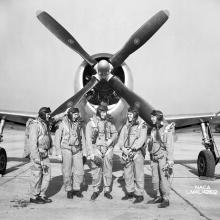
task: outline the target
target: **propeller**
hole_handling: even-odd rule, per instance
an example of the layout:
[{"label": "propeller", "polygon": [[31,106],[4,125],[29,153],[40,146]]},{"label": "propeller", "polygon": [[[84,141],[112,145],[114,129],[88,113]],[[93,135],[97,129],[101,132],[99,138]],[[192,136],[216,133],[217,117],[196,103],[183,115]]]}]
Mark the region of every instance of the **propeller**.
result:
[{"label": "propeller", "polygon": [[[37,11],[36,13],[38,18],[43,25],[65,44],[80,55],[90,66],[95,66],[98,62],[90,56],[81,46],[73,36],[60,24],[51,16],[46,12],[44,11]],[[85,94],[93,88],[99,81],[99,77],[97,74],[92,76],[91,80],[79,91],[73,96],[67,100],[54,111],[51,115],[52,117],[60,113],[65,111],[69,107],[77,105]]]},{"label": "propeller", "polygon": [[36,11],[37,17],[44,26],[50,31],[59,39],[65,44],[80,55],[89,65],[93,66],[98,62],[90,56],[81,46],[73,36],[60,24],[51,16],[46,12],[44,11]]},{"label": "propeller", "polygon": [[142,119],[149,125],[152,126],[151,117],[150,115],[152,111],[154,108],[142,98],[136,94],[132,91],[127,88],[117,77],[112,75],[108,82],[109,86],[121,97],[126,100],[126,101],[130,106],[134,106],[139,110],[139,114]]},{"label": "propeller", "polygon": [[152,17],[145,23],[134,33],[120,50],[112,56],[109,60],[113,66],[115,68],[119,66],[124,62],[127,57],[138,49],[152,37],[167,20],[169,16],[169,12],[166,10],[161,10]]},{"label": "propeller", "polygon": [[[120,50],[112,56],[109,60],[113,66],[115,68],[121,65],[127,57],[138,49],[152,37],[167,20],[169,17],[169,12],[165,10],[161,10],[152,17],[145,23],[134,33]],[[138,109],[141,117],[148,125],[152,126],[151,115],[150,115],[153,109],[151,105],[142,98],[129,89],[115,76],[112,75],[108,77],[108,82],[111,87],[119,96],[125,99],[127,103],[131,106],[136,106]]]},{"label": "propeller", "polygon": [[[66,45],[75,51],[91,66],[96,70],[97,74],[92,76],[91,80],[78,92],[73,96],[66,101],[60,106],[52,113],[52,117],[55,115],[65,111],[68,107],[76,105],[88,91],[92,89],[98,83],[101,78],[106,79],[111,87],[118,95],[126,100],[128,104],[132,106],[135,105],[139,109],[139,113],[142,118],[150,125],[152,125],[150,114],[153,109],[151,105],[146,102],[146,101],[130,90],[115,76],[110,73],[113,69],[119,66],[124,62],[127,57],[138,49],[152,37],[167,20],[169,16],[169,12],[165,10],[161,10],[152,17],[136,31],[119,51],[110,57],[109,61],[111,65],[110,66],[105,63],[104,62],[102,66],[101,60],[97,65],[97,61],[90,56],[81,46],[69,32],[65,29],[53,18],[46,12],[38,11],[37,16],[41,23]],[[112,68],[109,67],[112,65]]]},{"label": "propeller", "polygon": [[72,106],[76,106],[80,101],[84,95],[85,94],[93,88],[99,81],[99,80],[95,74],[88,83],[79,91],[73,96],[66,101],[61,105],[54,111],[53,111],[51,115],[52,117],[58,114],[63,112],[68,108]]}]

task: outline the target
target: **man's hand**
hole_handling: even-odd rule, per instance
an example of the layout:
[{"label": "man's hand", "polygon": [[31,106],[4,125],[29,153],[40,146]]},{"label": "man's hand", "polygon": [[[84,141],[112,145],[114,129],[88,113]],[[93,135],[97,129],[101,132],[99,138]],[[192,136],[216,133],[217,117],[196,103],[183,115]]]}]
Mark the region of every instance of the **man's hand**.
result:
[{"label": "man's hand", "polygon": [[104,155],[105,155],[105,154],[107,151],[108,147],[105,145],[106,146],[101,146],[100,149],[101,154]]},{"label": "man's hand", "polygon": [[71,107],[67,108],[65,112],[64,111],[64,115],[67,115],[70,108]]},{"label": "man's hand", "polygon": [[168,162],[167,160],[167,164],[171,169],[174,165],[174,161],[169,160]]},{"label": "man's hand", "polygon": [[34,162],[39,165],[41,165],[41,161],[38,159],[34,159]]},{"label": "man's hand", "polygon": [[130,152],[131,151],[127,148],[124,147],[123,146],[122,151],[125,155],[128,155]]},{"label": "man's hand", "polygon": [[94,160],[94,154],[90,154],[87,158],[89,160]]},{"label": "man's hand", "polygon": [[137,150],[133,144],[131,147],[132,150]]},{"label": "man's hand", "polygon": [[49,169],[49,166],[45,165],[42,165],[43,173],[48,173]]},{"label": "man's hand", "polygon": [[62,159],[62,155],[58,155],[57,158],[58,161],[61,162],[62,162],[63,158]]},{"label": "man's hand", "polygon": [[108,147],[112,144],[112,140],[110,139],[109,138],[107,142],[106,143],[107,148]]}]

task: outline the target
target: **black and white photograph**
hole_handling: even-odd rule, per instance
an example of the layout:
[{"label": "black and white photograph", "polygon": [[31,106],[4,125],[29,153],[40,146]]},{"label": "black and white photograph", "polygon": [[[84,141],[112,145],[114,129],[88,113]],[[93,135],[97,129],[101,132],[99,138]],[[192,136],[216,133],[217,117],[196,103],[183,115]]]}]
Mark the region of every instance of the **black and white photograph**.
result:
[{"label": "black and white photograph", "polygon": [[119,0],[115,1],[95,0],[0,0],[0,219],[9,220],[69,219],[82,220],[181,220],[189,219],[200,220],[215,220],[220,219],[220,77],[220,0],[141,0],[133,1]]}]

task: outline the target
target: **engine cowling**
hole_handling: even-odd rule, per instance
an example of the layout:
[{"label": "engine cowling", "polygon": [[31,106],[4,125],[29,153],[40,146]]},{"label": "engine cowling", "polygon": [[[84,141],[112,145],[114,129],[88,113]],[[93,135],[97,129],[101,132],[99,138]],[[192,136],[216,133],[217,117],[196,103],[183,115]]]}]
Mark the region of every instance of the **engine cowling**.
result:
[{"label": "engine cowling", "polygon": [[[109,109],[108,113],[111,114],[115,122],[117,128],[120,128],[126,116],[128,106],[126,101],[116,94],[114,90],[109,86],[107,80],[101,80],[92,90],[85,94],[82,100],[78,106],[86,121],[95,113],[98,106],[102,101],[107,103]],[[74,87],[76,93],[87,84],[90,80],[92,75],[96,74],[95,73],[94,69],[84,61],[79,67],[75,76],[75,81],[74,79],[75,84]],[[123,82],[125,86],[132,90],[133,88],[133,80],[131,72],[129,67],[124,63],[115,69],[112,74],[116,76]],[[92,57],[98,61],[102,59],[108,60],[111,56],[111,54],[104,53],[93,55]]]}]

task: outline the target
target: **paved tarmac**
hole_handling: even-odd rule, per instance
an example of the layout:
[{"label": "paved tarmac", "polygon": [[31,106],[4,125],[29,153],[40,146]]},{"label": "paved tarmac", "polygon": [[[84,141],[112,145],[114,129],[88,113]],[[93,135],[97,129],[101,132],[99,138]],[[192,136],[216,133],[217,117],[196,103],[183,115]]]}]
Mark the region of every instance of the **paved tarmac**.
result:
[{"label": "paved tarmac", "polygon": [[[30,170],[28,161],[22,159],[24,140],[24,127],[11,124],[6,126],[4,133],[4,141],[1,145],[6,149],[8,156],[7,174],[0,178],[0,219],[4,220],[9,219],[17,219],[21,220],[26,219],[60,219],[72,219],[76,220],[81,219],[91,219],[128,220],[133,219],[137,220],[148,219],[165,219],[169,220],[180,219],[220,219],[220,164],[216,166],[215,178],[211,179],[198,178],[197,171],[196,162],[199,151],[203,149],[201,142],[202,138],[200,132],[187,132],[178,134],[178,138],[175,144],[175,161],[174,174],[171,179],[172,183],[172,189],[170,199],[171,203],[170,207],[163,209],[158,209],[156,205],[147,203],[153,196],[151,181],[151,170],[149,164],[149,155],[146,156],[145,169],[145,189],[144,202],[137,204],[133,204],[131,200],[122,202],[121,198],[124,194],[124,184],[122,168],[118,154],[118,150],[115,150],[113,171],[113,185],[112,192],[113,200],[107,200],[104,196],[102,191],[96,201],[89,201],[92,193],[91,184],[91,171],[88,165],[84,165],[85,173],[85,178],[83,186],[83,192],[84,198],[81,199],[74,197],[72,201],[67,199],[62,184],[61,165],[53,156],[51,160],[52,164],[52,177],[50,186],[47,194],[53,201],[52,203],[43,205],[29,204],[29,178]],[[220,146],[220,135],[215,133],[215,139],[218,146]]]}]

